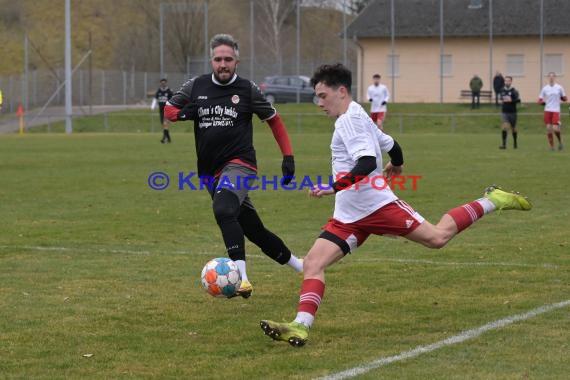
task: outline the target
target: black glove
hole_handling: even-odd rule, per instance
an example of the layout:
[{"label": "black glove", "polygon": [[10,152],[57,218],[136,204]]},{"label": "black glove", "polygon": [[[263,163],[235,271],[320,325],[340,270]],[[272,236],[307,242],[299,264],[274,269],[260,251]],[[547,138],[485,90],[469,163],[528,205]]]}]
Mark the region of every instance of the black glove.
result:
[{"label": "black glove", "polygon": [[369,101],[370,102],[372,102],[374,100],[370,98]]},{"label": "black glove", "polygon": [[197,108],[198,108],[196,103],[188,103],[178,112],[177,117],[177,119],[181,121],[188,120],[192,120],[196,119],[197,115]]},{"label": "black glove", "polygon": [[388,102],[384,101],[380,104],[382,105],[386,105],[387,103]]},{"label": "black glove", "polygon": [[287,185],[292,181],[295,171],[295,167],[294,158],[292,155],[288,155],[283,157],[282,166],[282,171],[283,175],[282,184]]}]

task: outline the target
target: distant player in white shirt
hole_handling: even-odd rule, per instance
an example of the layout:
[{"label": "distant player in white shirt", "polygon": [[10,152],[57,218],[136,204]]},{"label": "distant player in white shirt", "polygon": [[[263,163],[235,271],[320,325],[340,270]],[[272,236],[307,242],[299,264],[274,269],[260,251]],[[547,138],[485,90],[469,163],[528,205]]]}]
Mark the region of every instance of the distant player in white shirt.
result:
[{"label": "distant player in white shirt", "polygon": [[[436,225],[431,224],[405,202],[399,199],[385,183],[387,179],[401,174],[403,169],[403,154],[399,145],[393,138],[379,130],[361,106],[352,100],[350,90],[352,82],[350,71],[341,64],[320,66],[310,81],[319,99],[318,106],[336,121],[331,143],[332,159],[332,170],[336,180],[331,186],[315,186],[309,192],[309,196],[317,198],[335,194],[334,216],[325,226],[304,259],[304,276],[295,320],[289,323],[262,320],[260,324],[263,332],[274,340],[285,341],[296,347],[305,344],[319,306],[324,296],[325,284],[325,269],[364,243],[370,235],[392,235],[401,236],[430,248],[441,248],[460,232],[471,225],[485,214],[497,210],[528,210],[532,207],[528,200],[521,195],[503,191],[496,187],[487,188],[484,197],[455,208],[447,212]],[[382,171],[382,152],[386,152],[390,159]]]},{"label": "distant player in white shirt", "polygon": [[556,74],[553,72],[549,72],[548,77],[549,83],[543,87],[539,95],[538,103],[544,105],[544,122],[546,127],[548,140],[551,150],[554,150],[554,144],[553,133],[555,134],[558,140],[558,150],[563,150],[563,145],[561,137],[560,122],[561,102],[567,102],[567,97],[563,87],[556,82]]},{"label": "distant player in white shirt", "polygon": [[380,130],[383,130],[383,124],[387,111],[387,103],[390,97],[390,95],[387,87],[380,83],[381,76],[378,74],[373,74],[373,84],[368,87],[367,94],[368,99],[371,103],[370,115],[372,119],[376,124]]}]

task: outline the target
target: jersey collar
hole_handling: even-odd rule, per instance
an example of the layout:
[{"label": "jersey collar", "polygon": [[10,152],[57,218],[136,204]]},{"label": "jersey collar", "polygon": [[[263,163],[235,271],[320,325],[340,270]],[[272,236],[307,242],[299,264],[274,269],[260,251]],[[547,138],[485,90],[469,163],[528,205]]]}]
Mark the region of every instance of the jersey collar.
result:
[{"label": "jersey collar", "polygon": [[214,83],[220,86],[226,86],[231,84],[236,81],[237,77],[237,75],[235,72],[234,74],[230,81],[224,84],[217,81],[214,75],[214,73],[212,73],[211,78]]}]

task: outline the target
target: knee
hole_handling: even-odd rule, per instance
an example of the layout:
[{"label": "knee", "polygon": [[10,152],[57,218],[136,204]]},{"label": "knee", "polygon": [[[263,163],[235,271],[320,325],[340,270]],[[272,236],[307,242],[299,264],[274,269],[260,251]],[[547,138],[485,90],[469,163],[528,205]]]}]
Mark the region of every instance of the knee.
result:
[{"label": "knee", "polygon": [[429,247],[429,248],[436,249],[440,249],[444,247],[447,243],[449,241],[442,239],[434,239],[436,240],[432,241]]},{"label": "knee", "polygon": [[425,246],[432,249],[440,249],[442,248],[448,243],[449,239],[442,236],[434,236],[422,242],[424,246]]},{"label": "knee", "polygon": [[310,255],[307,255],[303,260],[303,272],[305,276],[313,276],[321,271],[322,269],[315,258]]},{"label": "knee", "polygon": [[226,189],[222,189],[219,193],[216,193],[213,199],[213,212],[217,222],[219,224],[229,220],[236,219],[239,214],[240,206],[238,196]]}]

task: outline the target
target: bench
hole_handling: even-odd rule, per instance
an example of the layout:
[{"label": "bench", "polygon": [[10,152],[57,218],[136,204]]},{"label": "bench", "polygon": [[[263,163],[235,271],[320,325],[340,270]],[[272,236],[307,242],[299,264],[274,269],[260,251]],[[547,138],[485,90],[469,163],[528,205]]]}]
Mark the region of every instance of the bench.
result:
[{"label": "bench", "polygon": [[[480,93],[480,98],[488,98],[490,101],[493,97],[493,92],[490,90],[481,90]],[[471,90],[461,90],[460,94],[460,98],[466,98],[471,99],[472,95],[472,94]]]}]

